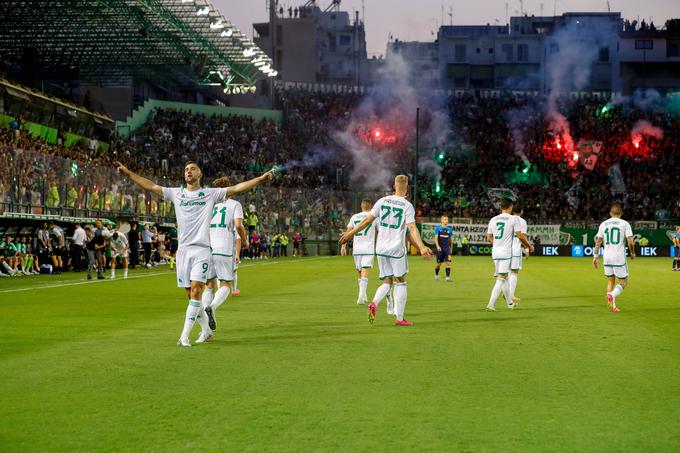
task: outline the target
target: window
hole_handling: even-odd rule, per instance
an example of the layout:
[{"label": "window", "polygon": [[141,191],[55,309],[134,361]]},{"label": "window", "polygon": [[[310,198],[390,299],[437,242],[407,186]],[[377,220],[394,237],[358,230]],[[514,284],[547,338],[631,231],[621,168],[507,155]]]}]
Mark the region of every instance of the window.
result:
[{"label": "window", "polygon": [[462,77],[457,77],[453,79],[453,84],[455,88],[466,88],[466,83],[467,79]]},{"label": "window", "polygon": [[598,54],[598,61],[601,62],[608,62],[609,60],[609,48],[607,47],[603,47],[599,49]]},{"label": "window", "polygon": [[339,38],[339,46],[349,46],[351,43],[351,36],[347,35],[340,35]]},{"label": "window", "polygon": [[549,49],[550,47],[550,54],[559,53],[559,45],[556,43],[551,43]]},{"label": "window", "polygon": [[480,54],[481,50],[480,48],[476,48],[476,54]]},{"label": "window", "polygon": [[529,59],[529,53],[528,44],[520,44],[517,46],[518,60],[520,62],[527,62]]},{"label": "window", "polygon": [[455,52],[454,61],[457,62],[465,62],[466,60],[466,46],[463,44],[456,44],[455,47]]},{"label": "window", "polygon": [[667,42],[667,57],[671,58],[676,57],[674,58],[680,57],[680,40],[676,40],[668,39]]},{"label": "window", "polygon": [[489,54],[493,54],[494,53],[494,49],[493,48],[489,48],[488,51]]},{"label": "window", "polygon": [[635,43],[635,49],[640,50],[652,50],[653,48],[653,40],[636,40]]},{"label": "window", "polygon": [[502,44],[501,48],[502,52],[505,56],[506,61],[511,62],[514,60],[514,55],[513,48],[512,44]]}]

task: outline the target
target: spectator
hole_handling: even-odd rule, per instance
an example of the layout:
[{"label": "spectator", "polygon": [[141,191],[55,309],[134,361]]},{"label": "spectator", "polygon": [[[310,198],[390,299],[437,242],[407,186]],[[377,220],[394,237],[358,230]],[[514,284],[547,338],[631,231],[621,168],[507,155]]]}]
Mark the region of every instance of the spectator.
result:
[{"label": "spectator", "polygon": [[84,248],[86,237],[85,230],[81,227],[80,223],[76,223],[74,232],[72,238],[72,246],[71,250],[72,254],[72,262],[73,268],[75,272],[80,272],[82,265],[82,259],[84,252]]}]

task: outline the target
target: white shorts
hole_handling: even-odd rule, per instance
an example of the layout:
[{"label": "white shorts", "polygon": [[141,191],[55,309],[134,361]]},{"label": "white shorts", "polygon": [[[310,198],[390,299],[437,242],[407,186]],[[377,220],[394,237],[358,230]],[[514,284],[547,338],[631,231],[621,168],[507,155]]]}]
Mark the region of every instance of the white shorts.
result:
[{"label": "white shorts", "polygon": [[512,259],[494,259],[494,268],[495,266],[494,276],[502,275],[503,274],[507,274],[510,272],[511,264]]},{"label": "white shorts", "polygon": [[511,260],[511,270],[520,270],[522,269],[523,255],[518,255],[520,256],[513,256]]},{"label": "white shorts", "polygon": [[126,251],[123,253],[120,252],[115,250],[112,250],[111,255],[111,259],[119,257],[128,259],[129,254],[129,253],[130,252]]},{"label": "white shorts", "polygon": [[217,254],[213,253],[211,259],[211,264],[209,274],[211,280],[217,277],[220,281],[231,282],[234,280],[234,270],[235,261],[233,256],[226,256],[222,254]]},{"label": "white shorts", "polygon": [[356,270],[359,272],[364,268],[372,268],[374,261],[374,255],[354,255],[354,261]]},{"label": "white shorts", "polygon": [[398,278],[405,276],[408,272],[408,258],[406,254],[400,258],[394,258],[382,256],[378,256],[379,278],[382,279],[393,277]]},{"label": "white shorts", "polygon": [[199,281],[205,283],[209,277],[211,249],[209,247],[191,246],[187,246],[178,248],[176,258],[177,286],[183,288],[189,288],[191,285],[191,281]]},{"label": "white shorts", "polygon": [[623,265],[618,265],[614,266],[606,265],[603,266],[604,271],[604,275],[608,277],[614,276],[619,279],[626,279],[628,276],[628,270],[627,263]]}]

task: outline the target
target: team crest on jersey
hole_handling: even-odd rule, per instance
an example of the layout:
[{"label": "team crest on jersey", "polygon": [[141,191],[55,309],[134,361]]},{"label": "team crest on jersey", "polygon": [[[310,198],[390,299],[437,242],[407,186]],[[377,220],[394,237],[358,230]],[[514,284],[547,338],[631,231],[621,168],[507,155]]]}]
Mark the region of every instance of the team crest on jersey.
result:
[{"label": "team crest on jersey", "polygon": [[200,191],[198,195],[200,197],[204,197],[205,195],[206,194],[202,191]]}]

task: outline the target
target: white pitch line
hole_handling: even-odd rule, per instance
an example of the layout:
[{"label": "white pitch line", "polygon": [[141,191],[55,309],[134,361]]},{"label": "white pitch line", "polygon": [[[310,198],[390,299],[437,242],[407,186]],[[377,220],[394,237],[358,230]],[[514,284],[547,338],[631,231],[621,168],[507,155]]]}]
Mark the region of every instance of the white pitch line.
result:
[{"label": "white pitch line", "polygon": [[[148,274],[131,276],[126,279],[119,278],[119,279],[92,280],[71,282],[65,283],[31,287],[19,288],[14,289],[0,290],[0,294],[18,292],[64,287],[98,283],[122,281],[127,280],[144,278],[162,275],[174,275],[169,272],[157,272]],[[239,268],[288,263],[283,261],[274,261],[270,262],[254,263],[241,264]],[[292,263],[306,262],[324,259],[335,258],[332,256],[327,256],[325,257],[304,259],[297,261],[289,261]]]}]

